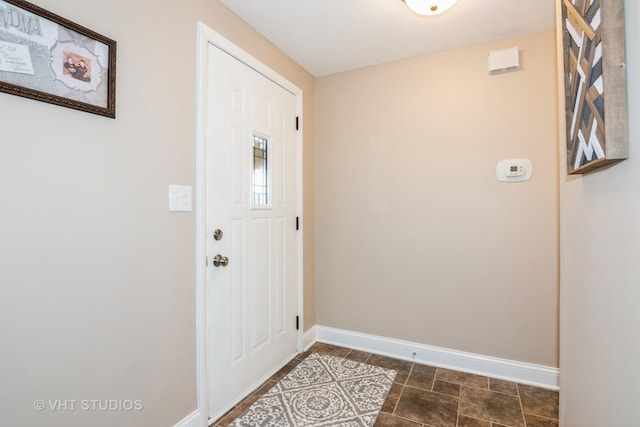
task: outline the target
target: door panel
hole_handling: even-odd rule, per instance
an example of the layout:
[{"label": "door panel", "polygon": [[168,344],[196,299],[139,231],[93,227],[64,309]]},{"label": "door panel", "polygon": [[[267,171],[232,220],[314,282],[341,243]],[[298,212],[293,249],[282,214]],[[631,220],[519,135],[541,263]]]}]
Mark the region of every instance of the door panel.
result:
[{"label": "door panel", "polygon": [[[215,419],[241,398],[274,370],[293,356],[297,350],[297,332],[295,326],[297,311],[297,243],[295,226],[297,199],[296,188],[296,165],[297,151],[295,133],[296,97],[289,92],[215,46],[209,46],[209,62],[206,157],[207,219],[207,252],[210,259],[218,253],[229,258],[228,266],[214,267],[210,261],[207,273],[208,352],[210,416]],[[267,187],[267,203],[256,206],[253,193]],[[213,238],[214,229],[224,230],[220,241]],[[258,148],[253,147],[257,136]]]}]

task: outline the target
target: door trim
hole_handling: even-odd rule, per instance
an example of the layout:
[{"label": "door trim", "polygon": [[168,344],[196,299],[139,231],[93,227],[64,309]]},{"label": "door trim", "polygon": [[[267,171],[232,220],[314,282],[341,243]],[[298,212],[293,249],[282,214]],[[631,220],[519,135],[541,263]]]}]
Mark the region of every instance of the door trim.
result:
[{"label": "door trim", "polygon": [[206,126],[207,68],[208,48],[210,44],[218,47],[291,93],[296,97],[296,113],[299,118],[299,129],[296,133],[297,156],[296,163],[297,198],[296,215],[300,218],[299,229],[297,233],[297,261],[298,265],[297,284],[298,294],[297,309],[300,320],[300,327],[297,333],[297,352],[303,352],[304,309],[303,288],[303,238],[304,234],[302,177],[303,167],[303,91],[295,85],[210,28],[199,20],[197,24],[197,78],[196,93],[197,97],[196,116],[196,180],[195,184],[196,230],[196,336],[198,406],[201,416],[201,427],[208,426],[209,408],[208,402],[207,343],[206,256],[206,185],[205,174]]}]

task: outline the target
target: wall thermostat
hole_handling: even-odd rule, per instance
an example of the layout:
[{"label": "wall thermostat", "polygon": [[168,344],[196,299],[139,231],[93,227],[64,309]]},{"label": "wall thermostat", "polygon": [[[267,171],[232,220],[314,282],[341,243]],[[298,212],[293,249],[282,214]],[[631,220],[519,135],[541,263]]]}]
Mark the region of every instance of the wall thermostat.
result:
[{"label": "wall thermostat", "polygon": [[526,159],[510,159],[499,161],[496,168],[496,173],[498,180],[505,182],[513,182],[526,181],[530,179],[532,174],[532,165],[530,160]]},{"label": "wall thermostat", "polygon": [[506,176],[509,177],[517,177],[522,176],[526,173],[525,172],[523,165],[519,164],[512,164],[514,165],[509,165],[506,169]]}]

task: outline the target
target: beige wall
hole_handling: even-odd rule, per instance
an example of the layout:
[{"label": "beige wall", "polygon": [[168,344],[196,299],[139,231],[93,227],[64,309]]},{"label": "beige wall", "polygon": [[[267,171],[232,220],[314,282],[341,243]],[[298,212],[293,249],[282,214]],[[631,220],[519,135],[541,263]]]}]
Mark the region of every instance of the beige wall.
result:
[{"label": "beige wall", "polygon": [[[314,325],[314,79],[216,0],[163,1],[139,0],[116,0],[105,2],[39,0],[35,3],[118,41],[117,120],[113,120],[0,93],[1,126],[0,191],[0,412],[3,426],[170,426],[196,409],[195,290],[195,214],[167,212],[167,188],[170,183],[195,185],[196,21],[201,20],[270,66],[304,90],[305,170],[305,257],[306,327]],[[35,399],[142,399],[145,410],[136,413],[79,411],[35,411],[32,406]]]},{"label": "beige wall", "polygon": [[640,83],[636,77],[640,71],[640,7],[637,1],[626,0],[625,5],[630,154],[630,158],[609,169],[583,176],[566,177],[565,147],[560,145],[561,161],[561,326],[560,332],[561,368],[560,422],[562,426],[602,426],[619,427],[638,426],[640,418],[640,406],[637,401],[640,394],[640,336],[638,329],[640,322],[640,260],[640,122],[636,119],[640,114]]},{"label": "beige wall", "polygon": [[[548,31],[320,78],[316,81],[317,171],[317,324],[549,366],[557,366],[558,238],[556,60],[554,31]],[[497,182],[495,171],[497,160],[522,157],[533,160],[533,180],[518,184]],[[519,72],[493,76],[487,74],[487,52],[518,45],[521,51],[523,67]]]}]

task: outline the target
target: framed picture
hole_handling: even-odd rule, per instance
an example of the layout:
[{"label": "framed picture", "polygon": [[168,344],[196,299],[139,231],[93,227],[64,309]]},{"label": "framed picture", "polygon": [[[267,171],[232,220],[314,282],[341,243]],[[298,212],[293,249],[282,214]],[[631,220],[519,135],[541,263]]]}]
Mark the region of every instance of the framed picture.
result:
[{"label": "framed picture", "polygon": [[70,21],[23,0],[0,0],[0,91],[109,117],[115,118],[116,74],[116,42]]},{"label": "framed picture", "polygon": [[628,158],[628,130],[624,24],[624,0],[562,0],[562,12],[564,49],[567,144],[567,170],[569,174],[581,174],[614,164]]}]

